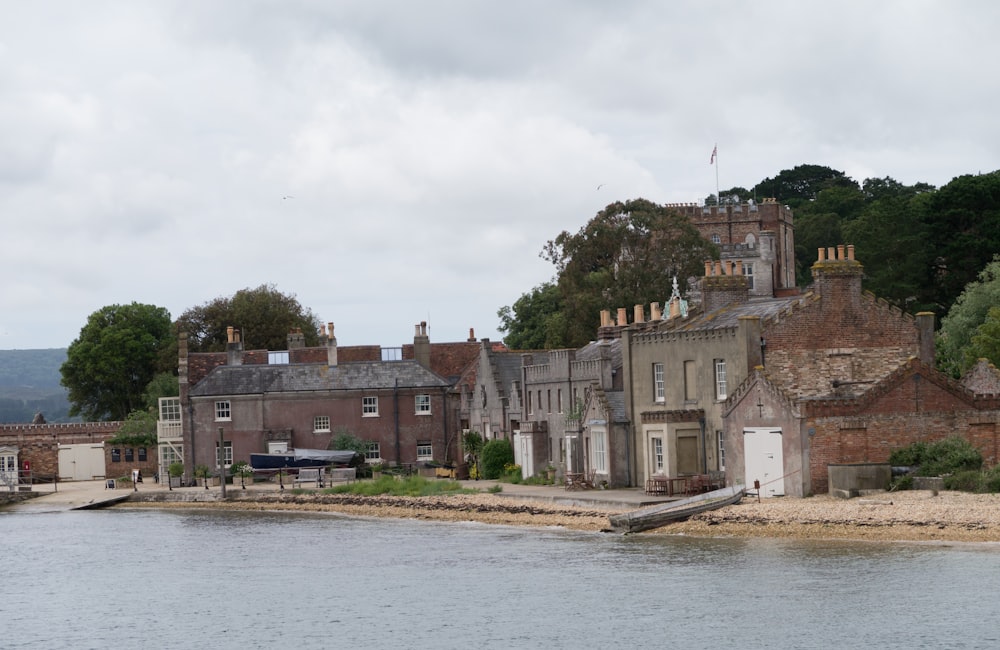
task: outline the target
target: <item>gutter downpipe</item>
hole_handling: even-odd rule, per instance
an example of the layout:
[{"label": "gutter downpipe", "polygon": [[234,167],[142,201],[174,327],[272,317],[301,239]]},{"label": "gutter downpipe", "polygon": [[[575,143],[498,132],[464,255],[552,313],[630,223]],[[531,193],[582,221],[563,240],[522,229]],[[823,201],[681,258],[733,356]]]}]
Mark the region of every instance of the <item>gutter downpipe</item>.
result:
[{"label": "gutter downpipe", "polygon": [[396,463],[397,467],[401,465],[401,453],[400,430],[400,423],[398,403],[398,378],[395,378],[393,387],[394,417],[395,441]]}]

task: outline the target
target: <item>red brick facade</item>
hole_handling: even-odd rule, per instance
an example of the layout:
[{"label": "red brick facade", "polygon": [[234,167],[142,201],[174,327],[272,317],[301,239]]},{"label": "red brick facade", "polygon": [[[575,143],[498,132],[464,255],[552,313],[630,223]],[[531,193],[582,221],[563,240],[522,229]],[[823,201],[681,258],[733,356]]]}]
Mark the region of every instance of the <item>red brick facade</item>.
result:
[{"label": "red brick facade", "polygon": [[[116,434],[122,422],[93,422],[87,423],[20,424],[8,424],[0,425],[0,445],[9,445],[18,448],[18,462],[22,469],[26,461],[35,476],[44,480],[50,480],[59,473],[59,464],[58,451],[59,445],[69,445],[95,443],[102,443]],[[155,448],[149,452],[155,457]]]}]

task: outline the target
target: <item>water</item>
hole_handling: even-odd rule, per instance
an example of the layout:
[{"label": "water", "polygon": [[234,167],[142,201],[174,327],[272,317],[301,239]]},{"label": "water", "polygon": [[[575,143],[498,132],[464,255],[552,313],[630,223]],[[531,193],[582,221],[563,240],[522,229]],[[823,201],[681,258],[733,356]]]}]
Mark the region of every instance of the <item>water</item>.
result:
[{"label": "water", "polygon": [[681,647],[686,648],[838,648],[864,646],[886,648],[985,648],[999,645],[997,579],[1000,575],[1000,547],[701,539],[645,536],[627,537],[563,531],[430,522],[355,519],[334,515],[152,510],[115,510],[87,512],[0,514],[5,539],[0,606],[0,648],[274,648],[531,648]]}]

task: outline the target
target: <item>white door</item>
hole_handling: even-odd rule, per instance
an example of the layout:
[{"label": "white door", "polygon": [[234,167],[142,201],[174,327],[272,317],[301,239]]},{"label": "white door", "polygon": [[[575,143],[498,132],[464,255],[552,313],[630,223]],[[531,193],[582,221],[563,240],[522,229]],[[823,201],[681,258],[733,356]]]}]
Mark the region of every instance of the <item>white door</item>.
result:
[{"label": "white door", "polygon": [[760,482],[760,497],[784,496],[782,437],[781,429],[762,428],[749,428],[744,430],[745,486],[749,489],[753,490],[755,480]]},{"label": "white door", "polygon": [[[59,480],[92,480],[106,477],[104,449],[103,444],[84,443],[80,444],[58,445],[58,454]],[[126,468],[122,464],[121,476],[132,468]]]},{"label": "white door", "polygon": [[534,475],[533,450],[532,446],[533,440],[532,434],[523,434],[515,432],[514,437],[515,463],[521,466],[522,480]]},{"label": "white door", "polygon": [[18,483],[19,474],[18,473],[18,453],[16,448],[12,447],[0,448],[0,484],[11,489]]}]

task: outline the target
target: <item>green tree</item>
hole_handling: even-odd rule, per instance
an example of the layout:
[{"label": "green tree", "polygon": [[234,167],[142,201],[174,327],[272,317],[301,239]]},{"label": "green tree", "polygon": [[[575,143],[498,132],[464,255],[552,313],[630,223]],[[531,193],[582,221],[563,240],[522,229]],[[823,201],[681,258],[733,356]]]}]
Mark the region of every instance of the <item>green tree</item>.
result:
[{"label": "green tree", "polygon": [[505,465],[513,464],[514,460],[514,455],[513,448],[509,440],[503,439],[495,439],[485,443],[482,450],[482,464],[483,478],[487,480],[494,480],[500,478],[503,474]]},{"label": "green tree", "polygon": [[364,456],[368,450],[369,446],[369,442],[351,434],[346,427],[340,426],[335,429],[335,431],[328,446],[328,450],[341,451],[354,451]]},{"label": "green tree", "polygon": [[558,286],[551,281],[535,287],[530,293],[522,295],[512,306],[504,306],[496,313],[500,319],[499,331],[506,333],[503,342],[508,348],[521,350],[538,349],[550,349],[566,347],[567,343],[566,323],[562,309],[562,299]]},{"label": "green tree", "polygon": [[974,281],[982,268],[987,265],[1000,248],[1000,170],[987,174],[959,176],[932,195],[927,217],[928,235],[938,251],[928,283],[931,291],[927,299],[947,311],[967,284]]},{"label": "green tree", "polygon": [[262,285],[253,289],[242,289],[229,298],[220,297],[184,312],[177,320],[178,330],[187,332],[189,351],[194,352],[225,351],[228,339],[227,328],[231,326],[239,329],[246,349],[287,350],[287,335],[294,328],[302,329],[306,346],[317,346],[320,320],[312,311],[302,306],[294,296],[281,293],[272,285]]},{"label": "green tree", "polygon": [[995,306],[990,308],[983,323],[977,328],[975,333],[971,338],[970,345],[965,354],[965,362],[967,367],[973,364],[980,358],[985,358],[996,366],[1000,366],[1000,306]]},{"label": "green tree", "polygon": [[156,428],[157,418],[150,410],[138,409],[128,414],[114,437],[108,440],[109,444],[128,446],[136,448],[144,447],[149,448],[154,448],[158,445]]},{"label": "green tree", "polygon": [[685,290],[688,277],[701,275],[705,259],[718,257],[718,249],[703,238],[685,217],[670,209],[642,199],[611,203],[575,234],[564,231],[545,245],[541,256],[556,265],[566,335],[564,343],[567,347],[579,347],[592,340],[598,324],[600,310],[666,301],[671,292],[674,275]]},{"label": "green tree", "polygon": [[940,369],[956,377],[960,376],[975,360],[975,353],[970,347],[978,329],[986,322],[990,309],[1000,304],[1000,254],[980,272],[977,280],[968,284],[942,320],[936,341],[937,364]]},{"label": "green tree", "polygon": [[173,340],[173,334],[169,312],[163,308],[134,302],[129,305],[113,305],[102,308],[90,315],[78,338],[72,342],[67,351],[67,361],[61,366],[62,383],[68,390],[71,415],[80,415],[89,420],[122,420],[131,412],[144,406],[143,393],[156,373],[167,369],[161,367],[161,350]]},{"label": "green tree", "polygon": [[763,198],[775,198],[780,202],[790,205],[794,210],[809,201],[816,199],[821,190],[836,187],[850,187],[857,188],[857,183],[843,172],[819,165],[806,164],[797,166],[790,170],[783,170],[773,178],[768,178],[754,186],[754,195]]},{"label": "green tree", "polygon": [[175,397],[179,396],[179,388],[178,377],[172,372],[161,372],[156,374],[148,384],[143,394],[143,400],[145,408],[154,413],[158,413],[159,403],[159,399],[163,397]]}]

